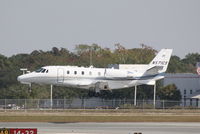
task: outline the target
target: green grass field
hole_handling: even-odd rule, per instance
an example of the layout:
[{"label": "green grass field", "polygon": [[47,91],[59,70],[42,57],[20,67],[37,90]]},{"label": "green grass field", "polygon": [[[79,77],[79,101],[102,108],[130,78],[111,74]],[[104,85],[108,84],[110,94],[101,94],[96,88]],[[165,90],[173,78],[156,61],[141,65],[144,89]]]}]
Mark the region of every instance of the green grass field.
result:
[{"label": "green grass field", "polygon": [[135,109],[133,110],[41,110],[37,111],[33,110],[25,111],[0,111],[0,122],[200,122],[200,110],[181,110],[183,109],[175,110],[159,110],[149,109],[143,110]]}]

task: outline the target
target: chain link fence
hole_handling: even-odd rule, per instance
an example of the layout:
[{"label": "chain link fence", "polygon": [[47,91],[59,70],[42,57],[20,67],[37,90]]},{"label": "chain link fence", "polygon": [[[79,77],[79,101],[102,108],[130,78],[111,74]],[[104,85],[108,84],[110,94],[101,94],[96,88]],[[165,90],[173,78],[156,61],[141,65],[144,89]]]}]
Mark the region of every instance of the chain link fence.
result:
[{"label": "chain link fence", "polygon": [[[134,103],[134,99],[114,99],[110,100],[97,98],[93,99],[52,99],[54,100],[46,99],[0,99],[0,110],[35,110],[56,109],[149,109],[154,108],[153,101],[154,100],[137,100],[137,102],[135,106]],[[156,103],[155,108],[160,109],[177,109],[181,108],[183,109],[200,108],[200,100],[198,99],[185,99],[181,101],[160,100],[156,100]]]}]

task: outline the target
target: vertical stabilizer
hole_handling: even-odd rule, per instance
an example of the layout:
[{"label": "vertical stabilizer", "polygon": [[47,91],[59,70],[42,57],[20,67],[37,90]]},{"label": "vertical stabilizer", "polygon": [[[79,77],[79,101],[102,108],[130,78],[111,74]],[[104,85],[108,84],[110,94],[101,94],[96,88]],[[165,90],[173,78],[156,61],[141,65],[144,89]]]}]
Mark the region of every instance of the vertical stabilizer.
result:
[{"label": "vertical stabilizer", "polygon": [[160,51],[156,56],[150,63],[150,65],[149,63],[150,68],[155,67],[159,67],[160,69],[159,68],[159,73],[165,72],[167,69],[171,56],[173,50],[171,49],[161,49]]}]

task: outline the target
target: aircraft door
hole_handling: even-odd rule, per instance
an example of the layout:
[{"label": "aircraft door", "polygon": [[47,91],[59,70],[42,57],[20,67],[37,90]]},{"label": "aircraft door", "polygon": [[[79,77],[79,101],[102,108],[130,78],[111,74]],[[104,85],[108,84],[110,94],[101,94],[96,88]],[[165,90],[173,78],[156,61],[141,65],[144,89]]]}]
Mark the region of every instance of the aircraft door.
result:
[{"label": "aircraft door", "polygon": [[57,73],[57,82],[59,83],[63,83],[64,81],[64,69],[60,68],[58,68]]}]

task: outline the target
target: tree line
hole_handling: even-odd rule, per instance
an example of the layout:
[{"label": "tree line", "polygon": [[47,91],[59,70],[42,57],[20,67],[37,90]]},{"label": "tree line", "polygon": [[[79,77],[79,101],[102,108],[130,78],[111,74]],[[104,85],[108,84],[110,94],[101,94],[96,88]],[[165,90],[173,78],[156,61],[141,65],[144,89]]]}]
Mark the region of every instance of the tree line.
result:
[{"label": "tree line", "polygon": [[[17,77],[21,74],[20,68],[28,68],[31,72],[43,66],[50,65],[65,65],[84,66],[86,67],[92,65],[96,67],[100,67],[104,68],[111,64],[148,64],[154,57],[158,51],[149,46],[142,44],[140,48],[127,49],[120,44],[115,44],[115,49],[103,48],[97,44],[87,45],[89,44],[81,44],[76,46],[73,52],[65,48],[60,48],[54,47],[49,51],[35,50],[29,54],[19,54],[8,57],[0,54],[0,99],[47,99],[51,97],[49,92],[50,86],[48,85],[34,85],[33,83],[31,93],[28,89],[30,88],[26,85],[22,85],[17,81]],[[101,91],[100,93],[96,93],[93,91],[63,87],[54,87],[53,93],[53,97],[58,99],[79,97],[80,98],[99,97],[107,99],[134,99],[134,88],[121,89],[117,90],[109,91]],[[196,62],[200,61],[200,53],[189,53],[182,60],[180,57],[173,55],[171,58],[167,72],[170,73],[196,73]],[[167,99],[178,100],[181,98],[180,93],[177,89],[175,85],[170,85],[163,88],[161,82],[157,82],[158,89],[157,96],[161,99]],[[153,87],[151,86],[143,85],[138,87],[138,99],[152,99],[153,95]]]}]

